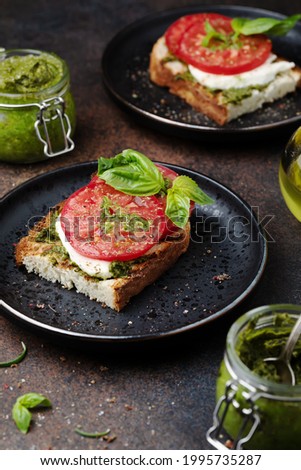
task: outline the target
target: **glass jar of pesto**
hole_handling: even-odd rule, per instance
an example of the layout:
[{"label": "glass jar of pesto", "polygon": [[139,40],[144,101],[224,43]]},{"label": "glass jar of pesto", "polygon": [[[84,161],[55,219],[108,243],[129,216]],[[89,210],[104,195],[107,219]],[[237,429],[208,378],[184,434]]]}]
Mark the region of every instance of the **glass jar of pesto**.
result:
[{"label": "glass jar of pesto", "polygon": [[29,163],[43,160],[63,154],[72,150],[75,146],[72,138],[75,128],[76,121],[74,100],[70,91],[70,79],[68,67],[61,58],[54,54],[37,50],[21,49],[13,50],[0,50],[0,161],[11,163]]},{"label": "glass jar of pesto", "polygon": [[254,449],[258,450],[269,449],[301,449],[301,338],[296,344],[291,361],[296,378],[296,385],[281,383],[274,363],[263,362],[266,357],[278,357],[297,319],[301,314],[301,306],[283,304],[260,307],[245,314],[234,323],[228,332],[224,357],[219,372],[216,389],[216,406],[213,417],[213,424],[207,433],[207,440],[214,447],[218,449]]}]

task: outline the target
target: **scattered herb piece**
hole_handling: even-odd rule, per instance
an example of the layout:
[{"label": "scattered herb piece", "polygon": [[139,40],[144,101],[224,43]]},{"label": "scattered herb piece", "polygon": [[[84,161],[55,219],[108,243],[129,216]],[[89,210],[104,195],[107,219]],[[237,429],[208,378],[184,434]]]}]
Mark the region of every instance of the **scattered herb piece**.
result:
[{"label": "scattered herb piece", "polygon": [[93,438],[98,438],[103,437],[109,434],[110,433],[110,429],[105,430],[107,431],[101,432],[95,432],[93,433],[84,431],[76,427],[75,432],[78,434],[84,437]]},{"label": "scattered herb piece", "polygon": [[25,357],[27,352],[27,348],[25,344],[22,341],[21,343],[23,350],[21,354],[15,358],[9,361],[5,362],[0,362],[0,367],[10,367],[11,365],[20,363],[24,358]]},{"label": "scattered herb piece", "polygon": [[27,434],[30,424],[32,415],[29,410],[38,407],[51,407],[51,402],[46,397],[42,395],[37,393],[32,392],[21,396],[17,399],[13,407],[12,412],[12,416],[15,423],[18,428],[23,434]]},{"label": "scattered herb piece", "polygon": [[110,443],[116,440],[117,438],[117,436],[115,435],[109,436],[107,435],[102,438],[108,443]]},{"label": "scattered herb piece", "polygon": [[202,42],[202,46],[206,47],[210,47],[210,43],[211,39],[214,39],[220,42],[224,49],[228,47],[229,47],[230,38],[230,36],[219,32],[215,30],[208,20],[205,23],[205,29],[206,35],[203,39]]},{"label": "scattered herb piece", "polygon": [[114,231],[114,224],[117,223],[123,224],[122,225],[123,230],[130,233],[134,233],[140,230],[149,230],[149,221],[146,219],[134,213],[129,213],[123,212],[122,207],[117,204],[112,202],[109,198],[105,196],[102,201],[100,213],[100,228],[104,234],[108,234]]}]

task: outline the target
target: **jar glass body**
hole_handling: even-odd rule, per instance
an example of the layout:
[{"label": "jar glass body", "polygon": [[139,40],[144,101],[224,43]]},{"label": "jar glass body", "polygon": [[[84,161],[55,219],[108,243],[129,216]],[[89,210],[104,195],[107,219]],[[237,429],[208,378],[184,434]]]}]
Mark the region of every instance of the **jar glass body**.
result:
[{"label": "jar glass body", "polygon": [[279,182],[282,195],[291,213],[301,222],[301,127],[299,127],[292,136],[287,144],[285,149],[282,155],[279,170]]},{"label": "jar glass body", "polygon": [[[74,134],[76,122],[76,114],[74,100],[70,90],[70,79],[68,67],[64,61],[57,56],[55,56],[62,66],[62,73],[58,80],[55,84],[40,90],[18,93],[0,92],[0,161],[11,163],[30,163],[39,161],[73,150],[74,144],[71,138]],[[0,60],[16,56],[24,56],[31,55],[39,57],[42,53],[41,51],[20,49],[7,51],[1,54]]]},{"label": "jar glass body", "polygon": [[[224,358],[221,364],[216,385],[216,396],[217,404],[215,412],[215,425],[208,431],[208,439],[216,448],[224,448],[227,442],[230,447],[237,449],[301,449],[301,385],[294,386],[271,381],[254,373],[241,361],[236,348],[241,333],[254,318],[264,327],[272,327],[275,323],[275,316],[279,313],[288,313],[295,321],[301,313],[301,306],[283,305],[274,305],[257,308],[239,318],[233,325],[228,333]],[[228,438],[221,438],[222,434]]]}]

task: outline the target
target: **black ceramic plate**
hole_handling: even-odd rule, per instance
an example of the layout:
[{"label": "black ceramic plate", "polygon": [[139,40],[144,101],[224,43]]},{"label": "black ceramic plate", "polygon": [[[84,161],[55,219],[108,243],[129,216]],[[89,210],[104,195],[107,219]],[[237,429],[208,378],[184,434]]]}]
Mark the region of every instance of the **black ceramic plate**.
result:
[{"label": "black ceramic plate", "polygon": [[85,163],[57,170],[32,179],[11,192],[1,201],[2,257],[0,272],[3,304],[9,315],[47,332],[88,341],[130,341],[150,339],[179,333],[202,325],[228,312],[247,296],[258,282],[265,266],[266,256],[266,242],[255,217],[248,205],[235,194],[219,183],[201,174],[180,167],[167,165],[179,173],[191,176],[216,201],[213,206],[197,207],[192,219],[191,240],[188,252],[181,257],[173,268],[132,300],[120,314],[71,290],[63,289],[60,285],[50,283],[36,276],[16,267],[14,259],[14,244],[27,232],[27,228],[48,212],[48,209],[88,182],[91,174],[96,168],[95,163]]},{"label": "black ceramic plate", "polygon": [[[254,8],[235,6],[207,6],[202,6],[177,9],[158,13],[133,23],[120,32],[113,38],[104,51],[102,62],[102,73],[105,86],[117,103],[130,112],[141,121],[157,130],[180,136],[202,138],[226,138],[244,138],[248,135],[271,132],[276,128],[285,128],[296,127],[301,120],[301,93],[297,92],[264,107],[264,112],[260,110],[241,117],[221,127],[200,113],[195,111],[181,99],[170,94],[166,89],[158,87],[150,82],[148,73],[149,57],[153,44],[165,31],[170,24],[182,15],[196,12],[213,11],[233,17],[246,17],[253,18],[265,16],[283,19],[281,14]],[[273,50],[278,54],[301,65],[300,61],[301,39],[301,25],[299,24],[285,36],[273,39]]]}]

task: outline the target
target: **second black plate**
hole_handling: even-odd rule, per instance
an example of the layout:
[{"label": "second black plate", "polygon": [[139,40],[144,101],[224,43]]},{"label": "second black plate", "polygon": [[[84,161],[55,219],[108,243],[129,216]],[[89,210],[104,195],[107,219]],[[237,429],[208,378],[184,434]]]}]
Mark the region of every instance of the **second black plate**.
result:
[{"label": "second black plate", "polygon": [[217,319],[239,304],[253,289],[262,275],[266,260],[266,242],[256,218],[247,203],[226,187],[202,174],[180,167],[168,165],[177,172],[191,177],[215,200],[215,204],[197,208],[192,217],[191,240],[188,251],[180,258],[172,269],[134,298],[122,312],[118,313],[72,290],[67,290],[16,267],[14,256],[14,244],[27,233],[27,228],[48,212],[49,207],[53,206],[89,181],[91,175],[96,169],[96,163],[85,163],[53,171],[28,181],[7,195],[1,202],[2,258],[0,269],[1,301],[9,316],[23,321],[26,325],[35,327],[45,333],[75,340],[94,342],[138,341],[163,337],[183,332]]},{"label": "second black plate", "polygon": [[[171,23],[181,16],[191,13],[213,11],[232,17],[247,17],[251,18],[264,17],[284,18],[284,16],[273,12],[255,8],[236,6],[207,6],[202,6],[177,9],[165,12],[160,12],[131,24],[114,37],[105,49],[102,60],[102,75],[106,88],[119,105],[139,119],[139,121],[157,130],[178,136],[199,138],[222,139],[245,138],[250,135],[266,133],[281,129],[289,131],[297,126],[301,119],[301,92],[292,94],[264,107],[264,112],[260,110],[243,116],[223,126],[218,125],[205,116],[195,111],[181,99],[170,94],[167,90],[150,83],[148,70],[150,53],[153,45]],[[286,36],[273,39],[273,51],[283,57],[296,62],[300,61],[301,37],[301,25],[297,24]]]}]

